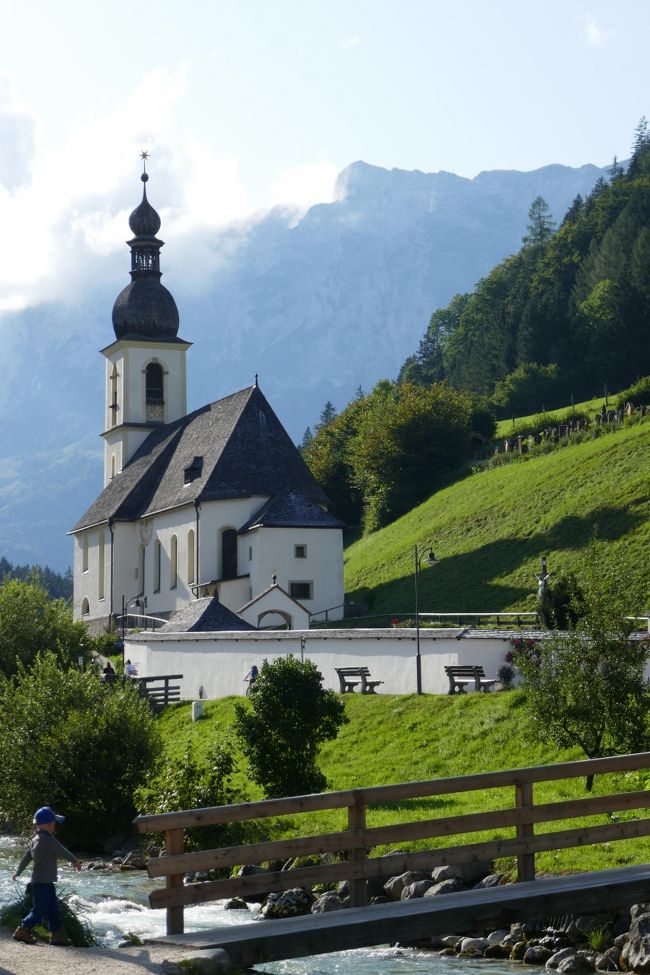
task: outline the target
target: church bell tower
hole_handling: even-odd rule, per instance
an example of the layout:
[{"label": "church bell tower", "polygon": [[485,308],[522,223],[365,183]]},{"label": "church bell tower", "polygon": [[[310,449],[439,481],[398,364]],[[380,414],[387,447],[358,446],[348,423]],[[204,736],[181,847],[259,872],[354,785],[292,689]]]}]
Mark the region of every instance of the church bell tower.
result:
[{"label": "church bell tower", "polygon": [[146,185],[149,177],[146,171],[147,154],[143,153],[143,200],[130,215],[129,225],[134,237],[127,242],[131,252],[131,281],[118,296],[113,306],[112,319],[116,340],[101,352],[106,357],[104,457],[104,487],[119,473],[136,450],[154,428],[178,419],[187,413],[186,376],[186,353],[191,344],[178,337],[179,315],[173,296],[161,283],[160,256],[163,241],[156,237],[161,225],[160,216],[147,200]]}]

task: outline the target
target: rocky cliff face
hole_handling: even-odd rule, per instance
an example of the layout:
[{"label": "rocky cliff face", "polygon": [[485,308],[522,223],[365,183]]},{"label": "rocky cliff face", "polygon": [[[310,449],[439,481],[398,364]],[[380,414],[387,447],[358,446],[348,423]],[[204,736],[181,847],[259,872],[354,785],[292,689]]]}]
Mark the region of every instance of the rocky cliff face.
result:
[{"label": "rocky cliff face", "polygon": [[[519,248],[531,200],[542,194],[558,222],[577,193],[587,194],[603,171],[589,165],[576,169],[555,165],[527,173],[503,171],[481,173],[472,181],[449,173],[390,171],[356,161],[339,175],[336,202],[314,206],[302,215],[279,207],[246,224],[229,227],[211,241],[216,267],[207,287],[183,290],[183,268],[169,268],[164,281],[175,296],[181,315],[180,335],[194,342],[189,369],[189,409],[250,384],[256,371],[265,393],[292,435],[298,440],[329,398],[341,409],[360,384],[367,392],[380,377],[394,377],[404,359],[415,351],[433,310],[472,286],[499,261]],[[115,296],[102,281],[87,306],[35,308],[5,320],[5,345],[11,364],[0,392],[4,423],[0,446],[0,553],[15,562],[41,561],[62,569],[70,562],[70,544],[64,533],[101,488],[103,362],[96,350],[111,342],[110,310]]]}]

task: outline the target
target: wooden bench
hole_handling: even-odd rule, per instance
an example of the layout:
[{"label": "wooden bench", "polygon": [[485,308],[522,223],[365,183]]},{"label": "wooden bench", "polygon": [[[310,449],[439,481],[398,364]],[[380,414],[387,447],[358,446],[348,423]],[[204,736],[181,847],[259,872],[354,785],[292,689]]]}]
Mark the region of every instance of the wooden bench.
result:
[{"label": "wooden bench", "polygon": [[346,667],[344,668],[335,668],[340,682],[340,693],[353,693],[356,686],[361,685],[361,693],[366,694],[375,693],[375,688],[384,682],[377,680],[370,680],[370,675],[369,668],[365,667]]},{"label": "wooden bench", "polygon": [[488,692],[492,686],[498,682],[498,678],[487,678],[482,665],[449,665],[444,668],[449,680],[449,694],[462,693],[466,693],[466,686],[473,685],[474,691],[479,691]]}]

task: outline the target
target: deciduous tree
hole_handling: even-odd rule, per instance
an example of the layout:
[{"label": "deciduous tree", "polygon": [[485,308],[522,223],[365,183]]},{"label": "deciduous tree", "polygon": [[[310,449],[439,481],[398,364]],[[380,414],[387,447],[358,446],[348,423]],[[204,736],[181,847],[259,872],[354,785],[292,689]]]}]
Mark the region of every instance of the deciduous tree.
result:
[{"label": "deciduous tree", "polygon": [[252,778],[263,788],[267,797],[271,798],[323,791],[329,784],[317,764],[319,747],[324,741],[336,738],[340,728],[347,720],[342,702],[334,692],[323,688],[321,674],[311,660],[302,662],[291,656],[271,662],[264,661],[259,675],[252,686],[247,705],[236,704],[234,727],[244,753],[248,760]]}]

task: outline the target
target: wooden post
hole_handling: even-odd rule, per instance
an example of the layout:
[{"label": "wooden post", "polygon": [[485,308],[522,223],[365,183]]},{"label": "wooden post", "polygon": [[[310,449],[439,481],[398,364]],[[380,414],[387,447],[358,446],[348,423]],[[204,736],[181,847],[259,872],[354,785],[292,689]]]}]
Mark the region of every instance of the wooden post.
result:
[{"label": "wooden post", "polygon": [[[517,856],[517,882],[535,881],[535,857],[534,853],[524,853]],[[515,784],[515,800],[517,806],[532,810],[533,804],[533,786],[531,782]],[[534,828],[532,823],[516,826],[517,838],[527,838],[534,836]]]},{"label": "wooden post", "polygon": [[[366,809],[363,794],[360,790],[354,790],[354,803],[348,807],[348,829],[366,830]],[[350,880],[350,906],[355,907],[361,907],[367,905],[367,883],[365,879]],[[352,850],[350,856],[350,861],[366,861],[366,852],[365,847],[360,849]]]},{"label": "wooden post", "polygon": [[[184,934],[184,906],[166,907],[166,934],[171,935]],[[184,853],[184,832],[182,828],[166,831],[166,852],[168,856]],[[177,874],[167,877],[166,882],[167,889],[183,887],[183,874]]]}]

